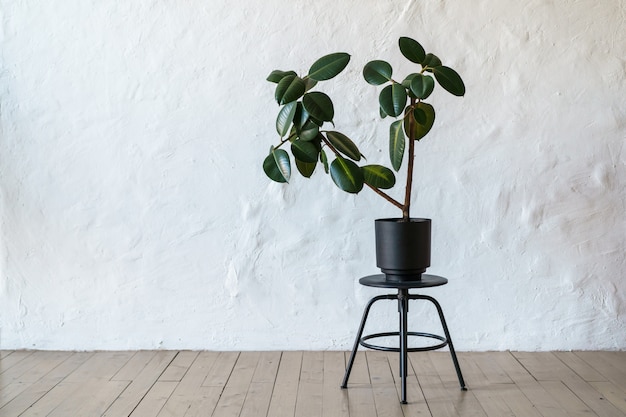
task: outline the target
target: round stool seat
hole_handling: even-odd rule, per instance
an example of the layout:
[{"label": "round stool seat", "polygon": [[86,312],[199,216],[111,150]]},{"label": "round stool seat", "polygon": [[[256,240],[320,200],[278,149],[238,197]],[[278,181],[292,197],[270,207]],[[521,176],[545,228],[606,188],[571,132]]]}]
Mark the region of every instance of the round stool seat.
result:
[{"label": "round stool seat", "polygon": [[422,274],[421,280],[413,280],[399,281],[387,280],[385,274],[377,274],[364,277],[359,279],[359,283],[365,286],[383,288],[406,289],[434,287],[444,285],[448,283],[448,279],[440,276],[426,274]]}]

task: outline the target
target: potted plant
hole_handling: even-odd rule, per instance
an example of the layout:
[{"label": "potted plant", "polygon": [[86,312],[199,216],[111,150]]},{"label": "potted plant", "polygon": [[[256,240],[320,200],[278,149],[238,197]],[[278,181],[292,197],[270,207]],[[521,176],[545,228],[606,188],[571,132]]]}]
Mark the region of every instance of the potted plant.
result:
[{"label": "potted plant", "polygon": [[[411,218],[410,212],[415,152],[415,144],[429,133],[435,121],[435,110],[426,100],[434,90],[436,83],[455,96],[463,96],[465,92],[464,83],[456,71],[444,65],[436,55],[429,53],[414,39],[402,36],[399,40],[400,53],[419,68],[401,81],[392,78],[393,68],[387,61],[375,60],[367,63],[363,69],[363,76],[369,84],[383,87],[379,94],[378,105],[381,118],[392,117],[389,132],[389,155],[392,169],[377,164],[357,165],[364,158],[357,145],[346,135],[334,129],[334,108],[331,98],[321,91],[313,91],[318,83],[338,76],[349,63],[350,55],[342,52],[324,56],[314,62],[306,75],[300,76],[294,71],[273,70],[266,80],[276,84],[275,98],[280,107],[276,121],[276,129],[280,138],[279,143],[271,148],[263,163],[264,172],[272,180],[283,183],[288,182],[292,171],[292,156],[297,170],[303,176],[309,178],[319,164],[341,190],[351,193],[358,193],[366,186],[400,210],[403,217],[388,219],[378,219],[375,223],[377,264],[390,280],[417,280],[430,264],[431,219]],[[394,173],[400,169],[405,159],[407,172],[403,203],[386,192],[397,184]],[[328,122],[333,129],[323,129]]]}]

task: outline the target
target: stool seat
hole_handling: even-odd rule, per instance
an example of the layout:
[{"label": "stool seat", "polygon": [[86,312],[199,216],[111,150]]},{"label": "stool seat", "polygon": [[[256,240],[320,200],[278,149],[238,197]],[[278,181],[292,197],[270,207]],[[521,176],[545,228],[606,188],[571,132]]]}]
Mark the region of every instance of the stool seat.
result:
[{"label": "stool seat", "polygon": [[[448,283],[448,279],[440,276],[426,274],[422,274],[420,280],[406,280],[400,281],[390,280],[383,274],[376,274],[360,278],[359,283],[364,286],[382,288],[396,289],[398,294],[388,294],[375,296],[366,305],[351,354],[346,369],[341,387],[346,388],[357,351],[359,346],[377,350],[396,352],[400,353],[401,403],[406,404],[406,378],[408,373],[407,356],[408,352],[426,351],[440,349],[447,346],[449,348],[453,364],[462,390],[466,390],[465,384],[452,342],[450,334],[440,305],[437,300],[430,296],[417,294],[410,294],[408,290],[441,286]],[[410,300],[422,300],[430,302],[436,307],[445,336],[422,332],[408,331],[408,313]],[[383,332],[362,336],[371,306],[375,303],[383,300],[394,300],[398,303],[399,321],[399,331]],[[408,336],[415,336],[439,340],[439,344],[419,347],[408,347]],[[382,337],[398,337],[400,346],[394,347],[378,346],[367,341]]]},{"label": "stool seat", "polygon": [[433,287],[444,285],[448,283],[448,279],[440,276],[426,274],[422,274],[421,280],[413,280],[399,281],[387,280],[385,274],[377,274],[375,275],[366,276],[359,279],[359,283],[365,286],[382,288],[409,289]]}]

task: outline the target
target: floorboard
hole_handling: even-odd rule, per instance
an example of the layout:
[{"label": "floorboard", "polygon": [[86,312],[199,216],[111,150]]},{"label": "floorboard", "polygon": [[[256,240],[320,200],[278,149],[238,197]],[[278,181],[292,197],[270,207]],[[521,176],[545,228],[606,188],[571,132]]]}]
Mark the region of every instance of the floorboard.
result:
[{"label": "floorboard", "polygon": [[13,351],[0,351],[0,417],[68,416],[161,417],[402,417],[508,417],[626,417],[626,352],[458,352],[458,358],[469,391],[461,391],[449,351],[409,353],[407,384],[408,405],[400,404],[399,358],[398,353],[358,350],[347,389],[340,389],[349,352],[317,351],[295,352],[236,352],[180,351],[88,352]]}]

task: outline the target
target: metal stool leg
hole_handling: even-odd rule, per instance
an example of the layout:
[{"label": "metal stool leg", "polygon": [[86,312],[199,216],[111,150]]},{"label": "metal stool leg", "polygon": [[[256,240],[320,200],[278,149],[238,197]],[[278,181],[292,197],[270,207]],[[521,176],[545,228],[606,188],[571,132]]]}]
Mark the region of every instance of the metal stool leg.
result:
[{"label": "metal stool leg", "polygon": [[409,297],[408,290],[404,289],[398,289],[398,297],[400,321],[399,333],[400,345],[400,365],[401,387],[401,404],[407,404],[406,395],[407,362],[408,334],[408,307]]},{"label": "metal stool leg", "polygon": [[364,311],[358,332],[355,341],[353,348],[345,373],[343,381],[341,387],[343,389],[347,388],[348,381],[354,362],[357,351],[364,329],[365,325],[371,306],[376,302],[380,300],[387,299],[394,299],[398,298],[394,295],[381,295],[373,298],[369,301]]},{"label": "metal stool leg", "polygon": [[444,317],[442,309],[440,305],[437,300],[432,297],[423,295],[411,295],[410,298],[413,299],[420,299],[427,300],[433,303],[437,309],[439,316],[450,351],[452,359],[457,375],[461,388],[461,390],[465,391],[467,390],[453,345],[451,337]]}]

